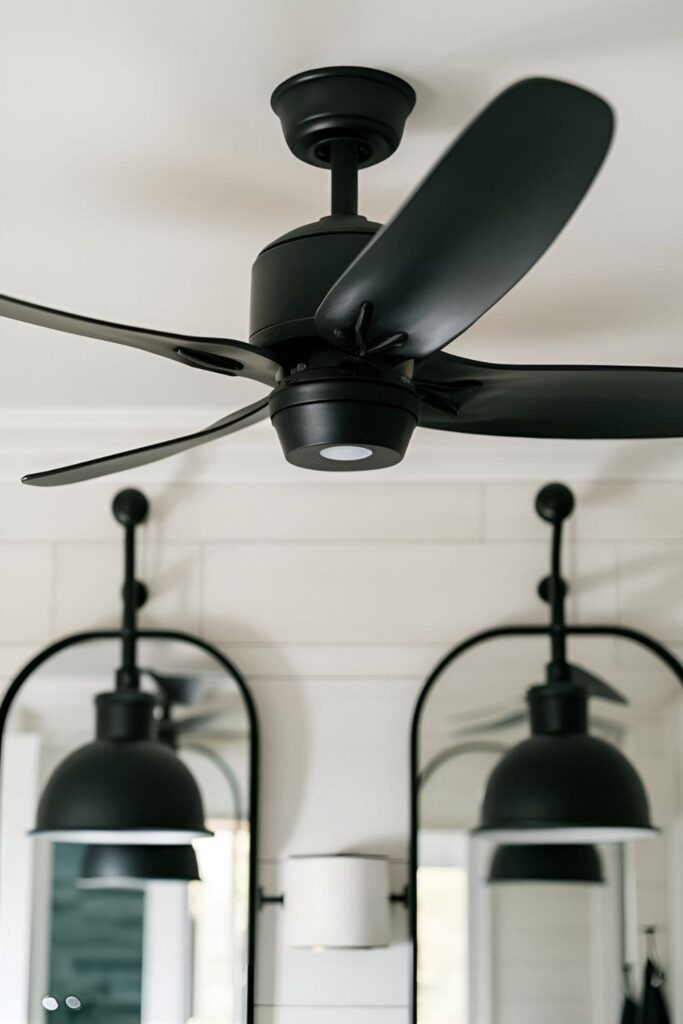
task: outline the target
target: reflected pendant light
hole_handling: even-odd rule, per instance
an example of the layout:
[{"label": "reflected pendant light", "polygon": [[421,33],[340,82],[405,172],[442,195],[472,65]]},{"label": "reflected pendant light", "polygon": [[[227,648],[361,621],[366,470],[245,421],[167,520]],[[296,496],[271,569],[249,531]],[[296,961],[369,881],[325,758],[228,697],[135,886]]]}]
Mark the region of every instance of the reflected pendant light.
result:
[{"label": "reflected pendant light", "polygon": [[113,515],[125,528],[125,565],[123,595],[122,664],[116,675],[116,690],[96,697],[97,739],[73,752],[55,769],[44,790],[39,803],[36,826],[32,834],[58,841],[96,844],[177,845],[211,834],[205,827],[201,795],[193,775],[168,745],[157,740],[154,713],[158,700],[139,689],[140,675],[136,658],[137,636],[136,611],[145,601],[146,589],[135,578],[135,529],[145,518],[149,507],[144,495],[135,489],[119,492],[113,503]]},{"label": "reflected pendant light", "polygon": [[77,885],[79,889],[97,890],[106,889],[141,889],[151,882],[190,882],[200,880],[197,858],[193,848],[190,844],[177,846],[109,845],[93,845],[86,848]]},{"label": "reflected pendant light", "polygon": [[502,845],[497,847],[491,859],[487,881],[491,884],[512,883],[548,883],[603,884],[604,878],[600,854],[594,845],[581,845],[521,844],[517,845]]}]

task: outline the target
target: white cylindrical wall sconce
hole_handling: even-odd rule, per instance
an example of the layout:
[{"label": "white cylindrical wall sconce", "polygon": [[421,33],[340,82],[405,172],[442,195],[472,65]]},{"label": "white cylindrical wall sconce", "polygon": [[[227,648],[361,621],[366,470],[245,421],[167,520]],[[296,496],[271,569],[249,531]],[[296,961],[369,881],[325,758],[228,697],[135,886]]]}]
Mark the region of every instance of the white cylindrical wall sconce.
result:
[{"label": "white cylindrical wall sconce", "polygon": [[284,870],[285,941],[289,946],[318,949],[335,948],[367,948],[387,946],[391,939],[391,898],[388,859],[381,856],[341,854],[292,857],[287,861]]}]

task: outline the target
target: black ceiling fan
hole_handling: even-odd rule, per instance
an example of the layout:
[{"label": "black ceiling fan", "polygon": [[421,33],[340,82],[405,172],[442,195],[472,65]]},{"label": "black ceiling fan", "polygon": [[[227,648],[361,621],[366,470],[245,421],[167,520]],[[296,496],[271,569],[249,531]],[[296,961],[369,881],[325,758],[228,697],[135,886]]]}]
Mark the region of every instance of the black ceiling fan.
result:
[{"label": "black ceiling fan", "polygon": [[291,151],[305,162],[332,170],[332,214],[276,239],[261,252],[253,266],[250,343],[214,338],[190,337],[103,322],[0,296],[0,315],[44,327],[139,348],[207,371],[253,379],[271,388],[264,398],[193,434],[126,452],[24,477],[26,484],[51,485],[75,482],[150,463],[237,431],[270,415],[289,463],[307,468],[336,471],[383,468],[400,462],[415,427],[492,435],[565,438],[629,438],[683,436],[683,369],[622,366],[526,366],[483,363],[439,351],[471,326],[525,275],[556,237],[587,191],[608,150],[614,124],[610,107],[593,93],[560,81],[538,78],[521,81],[501,93],[452,145],[417,190],[384,228],[357,214],[357,170],[382,161],[396,150],[416,97],[411,87],[396,76],[366,68],[340,67],[310,71],[292,77],[277,88],[271,99]]}]

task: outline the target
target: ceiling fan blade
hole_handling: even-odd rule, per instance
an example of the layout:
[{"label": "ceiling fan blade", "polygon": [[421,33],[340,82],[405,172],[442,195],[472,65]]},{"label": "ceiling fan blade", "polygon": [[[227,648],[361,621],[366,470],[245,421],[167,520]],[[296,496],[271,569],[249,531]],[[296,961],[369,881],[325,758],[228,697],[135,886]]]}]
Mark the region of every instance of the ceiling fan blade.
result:
[{"label": "ceiling fan blade", "polygon": [[480,363],[441,353],[418,366],[414,383],[424,400],[420,420],[421,426],[464,433],[524,437],[594,439],[660,438],[683,436],[683,368],[620,366],[532,366]]},{"label": "ceiling fan blade", "polygon": [[268,353],[249,344],[231,340],[192,337],[115,324],[52,309],[6,296],[0,295],[0,316],[18,321],[67,333],[129,346],[179,361],[187,365],[233,376],[243,376],[273,386],[281,369],[280,364]]},{"label": "ceiling fan blade", "polygon": [[568,666],[569,670],[569,680],[573,683],[583,686],[590,696],[625,705],[629,703],[626,697],[613,687],[592,673],[576,665],[572,664]]},{"label": "ceiling fan blade", "polygon": [[84,481],[150,464],[173,455],[188,451],[195,447],[227,435],[268,417],[268,397],[225,417],[203,430],[178,438],[145,446],[124,452],[42,472],[30,474],[22,478],[23,483],[36,486],[55,486]]},{"label": "ceiling fan blade", "polygon": [[560,81],[539,78],[521,81],[500,94],[456,141],[407,202],[372,240],[332,287],[316,313],[316,324],[329,342],[354,349],[353,327],[364,302],[373,308],[365,342],[368,351],[390,337],[402,333],[408,336],[396,353],[407,358],[428,357],[465,331],[523,277],[557,236],[587,191],[607,152],[613,131],[613,112],[603,100],[588,91]]}]

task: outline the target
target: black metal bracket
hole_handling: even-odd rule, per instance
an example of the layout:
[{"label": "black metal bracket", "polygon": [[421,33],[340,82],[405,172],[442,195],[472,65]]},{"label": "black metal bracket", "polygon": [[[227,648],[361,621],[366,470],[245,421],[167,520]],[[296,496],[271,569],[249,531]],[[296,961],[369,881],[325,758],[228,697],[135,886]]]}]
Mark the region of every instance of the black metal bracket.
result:
[{"label": "black metal bracket", "polygon": [[[265,905],[279,905],[281,906],[285,904],[285,894],[267,894],[262,887],[258,887],[257,898],[257,906],[260,911]],[[407,908],[409,904],[409,887],[407,884],[403,890],[397,893],[391,893],[388,900],[393,904],[399,904]]]},{"label": "black metal bracket", "polygon": [[407,884],[403,889],[403,890],[397,893],[390,893],[389,899],[392,904],[398,904],[406,908],[409,906],[409,887]]},{"label": "black metal bracket", "polygon": [[265,905],[284,905],[285,901],[285,897],[284,894],[267,894],[263,888],[259,886],[257,892],[257,907],[260,911]]},{"label": "black metal bracket", "polygon": [[[408,335],[403,332],[393,334],[369,347],[367,345],[367,333],[372,318],[373,308],[370,302],[361,302],[353,330],[353,335],[355,342],[355,355],[361,359],[368,355],[372,355],[399,350],[405,346]],[[341,340],[346,339],[348,332],[343,328],[335,328],[334,335]]]}]

